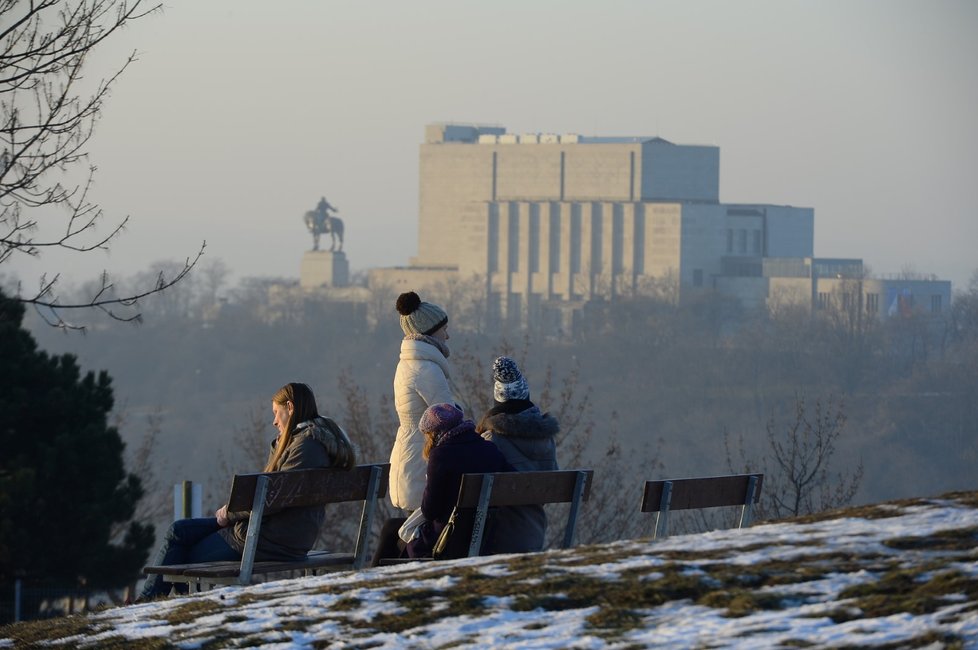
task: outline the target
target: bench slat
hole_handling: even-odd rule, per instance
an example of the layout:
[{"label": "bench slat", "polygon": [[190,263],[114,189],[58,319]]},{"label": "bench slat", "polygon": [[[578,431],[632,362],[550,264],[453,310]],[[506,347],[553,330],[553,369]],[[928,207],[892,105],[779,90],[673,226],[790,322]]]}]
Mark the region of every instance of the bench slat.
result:
[{"label": "bench slat", "polygon": [[[311,551],[306,558],[291,560],[255,562],[253,566],[253,575],[351,564],[354,558],[352,553],[333,553],[325,551]],[[239,575],[240,565],[239,561],[217,561],[203,563],[144,567],[144,573],[171,576],[204,577],[235,577]]]},{"label": "bench slat", "polygon": [[[672,491],[669,510],[696,509],[714,507],[743,505],[749,481],[752,475],[757,477],[753,502],[758,503],[764,474],[746,474],[715,477],[672,479]],[[641,512],[659,512],[662,494],[665,480],[646,481]]]},{"label": "bench slat", "polygon": [[[337,553],[290,561],[273,561],[255,562],[253,566],[253,574],[262,574],[337,566],[349,566],[353,561],[355,555],[347,553]],[[235,577],[239,575],[239,564],[234,562],[229,562],[219,566],[197,565],[184,571],[182,575],[189,577],[210,577],[214,578],[229,577]]]},{"label": "bench slat", "polygon": [[[307,469],[270,473],[240,474],[234,476],[228,503],[228,512],[251,512],[258,477],[263,475],[270,478],[265,508],[274,508],[321,505],[350,501],[361,500],[369,484],[372,465],[359,465],[348,471],[327,468]],[[389,464],[378,465],[382,470],[377,498],[386,496],[389,471]]]},{"label": "bench slat", "polygon": [[[529,505],[555,503],[570,503],[574,499],[577,476],[577,470],[559,470],[557,471],[514,472],[494,473],[492,489],[489,507]],[[457,506],[461,508],[474,508],[478,506],[482,479],[480,474],[464,475],[461,486]],[[584,501],[588,500],[594,470],[583,470],[587,476],[582,497]]]}]

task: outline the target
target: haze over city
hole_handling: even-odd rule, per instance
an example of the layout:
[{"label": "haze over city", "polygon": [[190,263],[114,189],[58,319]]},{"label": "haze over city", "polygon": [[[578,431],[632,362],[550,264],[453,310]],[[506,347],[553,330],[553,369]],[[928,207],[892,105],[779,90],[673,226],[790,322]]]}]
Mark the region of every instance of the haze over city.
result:
[{"label": "haze over city", "polygon": [[959,290],[978,266],[975,171],[978,167],[978,127],[972,113],[978,102],[978,6],[967,2],[674,2],[312,3],[281,5],[253,2],[170,0],[161,12],[138,21],[96,50],[86,80],[92,84],[113,72],[133,49],[139,57],[117,82],[89,148],[97,173],[93,197],[106,211],[106,227],[130,214],[131,221],[108,255],[44,256],[37,261],[14,257],[4,270],[32,287],[39,272],[61,272],[72,282],[85,280],[105,269],[118,276],[149,270],[153,261],[193,256],[202,240],[208,241],[206,260],[223,259],[235,276],[297,277],[300,257],[312,244],[301,217],[325,195],[346,222],[347,253],[353,270],[406,264],[417,253],[418,153],[425,124],[442,121],[497,124],[514,133],[659,136],[678,144],[708,144],[720,147],[720,200],[814,207],[816,256],[863,258],[874,274],[911,270],[951,280]]}]

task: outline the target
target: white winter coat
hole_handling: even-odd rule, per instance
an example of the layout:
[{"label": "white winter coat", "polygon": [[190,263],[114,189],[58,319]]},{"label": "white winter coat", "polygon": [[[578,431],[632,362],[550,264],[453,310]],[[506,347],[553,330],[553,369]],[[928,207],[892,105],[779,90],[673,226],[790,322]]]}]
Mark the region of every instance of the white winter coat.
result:
[{"label": "white winter coat", "polygon": [[395,407],[399,418],[399,426],[390,459],[389,495],[394,506],[402,509],[413,510],[420,507],[426,480],[426,462],[423,457],[424,436],[418,429],[419,420],[428,406],[439,403],[454,403],[455,399],[449,386],[448,379],[450,373],[448,360],[436,346],[421,340],[405,339],[401,343],[400,358],[393,382]]}]

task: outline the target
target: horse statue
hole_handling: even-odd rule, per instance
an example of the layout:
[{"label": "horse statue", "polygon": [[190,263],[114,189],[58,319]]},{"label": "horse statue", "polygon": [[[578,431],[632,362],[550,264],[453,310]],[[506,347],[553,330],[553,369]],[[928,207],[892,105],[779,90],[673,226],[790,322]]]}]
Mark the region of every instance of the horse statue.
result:
[{"label": "horse statue", "polygon": [[[327,233],[331,235],[331,244],[330,251],[342,251],[344,228],[343,221],[338,217],[330,215],[330,211],[337,211],[323,197],[316,209],[305,213],[304,220],[306,226],[313,236],[314,244],[313,251],[319,250],[319,235]],[[337,239],[339,243],[337,250]]]}]

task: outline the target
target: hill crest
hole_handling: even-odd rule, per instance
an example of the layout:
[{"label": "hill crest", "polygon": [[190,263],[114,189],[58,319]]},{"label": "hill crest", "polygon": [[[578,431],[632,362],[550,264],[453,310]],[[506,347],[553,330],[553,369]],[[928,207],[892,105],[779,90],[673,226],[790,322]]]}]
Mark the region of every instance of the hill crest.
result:
[{"label": "hill crest", "polygon": [[0,648],[43,644],[55,647],[139,648],[214,647],[401,648],[407,647],[548,648],[863,646],[870,647],[978,646],[978,491],[844,509],[805,518],[658,540],[639,539],[536,554],[485,557],[449,562],[389,567],[217,590],[194,596],[107,610],[86,616],[22,623],[0,628]]}]

